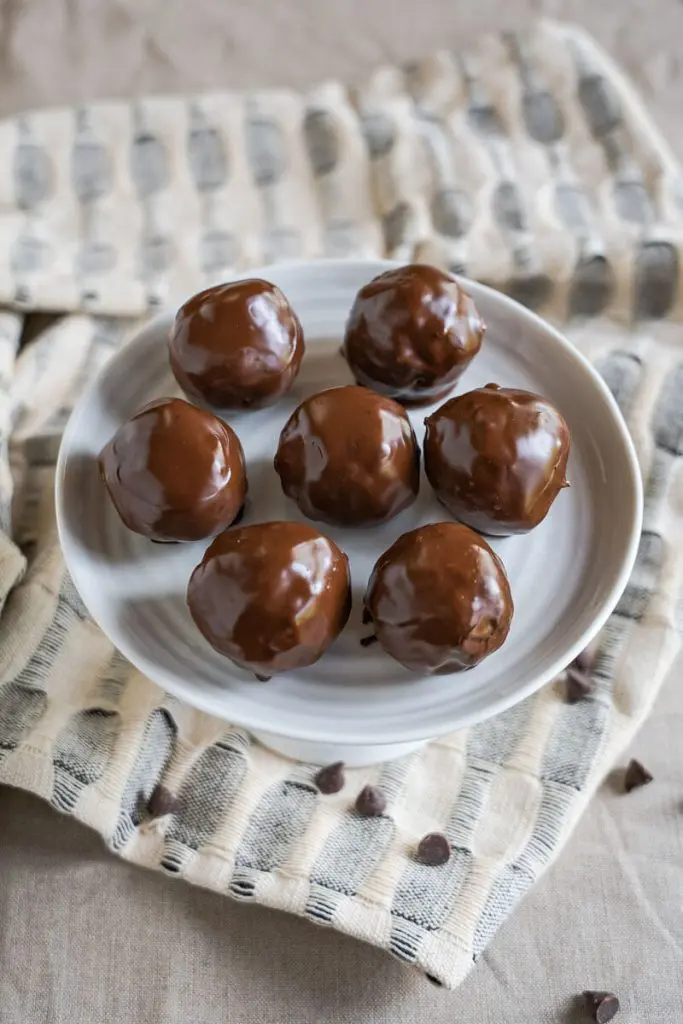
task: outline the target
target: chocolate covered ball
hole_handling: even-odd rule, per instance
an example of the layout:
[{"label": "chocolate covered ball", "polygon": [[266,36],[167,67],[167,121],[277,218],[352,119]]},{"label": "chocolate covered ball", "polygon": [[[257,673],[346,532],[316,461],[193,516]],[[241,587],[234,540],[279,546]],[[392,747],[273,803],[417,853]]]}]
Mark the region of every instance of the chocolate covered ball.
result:
[{"label": "chocolate covered ball", "polygon": [[346,624],[351,606],[350,575],[347,557],[334,542],[309,525],[292,522],[271,522],[225,531],[214,540],[191,576],[188,591],[188,605],[196,625],[213,647],[239,665],[263,677],[311,665],[321,657]]},{"label": "chocolate covered ball", "polygon": [[408,669],[429,674],[453,672],[471,668],[500,648],[508,634],[514,609],[508,581],[501,560],[481,536],[461,524],[445,522],[430,524],[404,534],[379,558],[373,570],[364,599],[367,618],[372,621],[378,641],[385,651]]},{"label": "chocolate covered ball", "polygon": [[490,535],[523,534],[536,527],[546,516],[560,489],[567,486],[566,469],[570,446],[570,434],[563,417],[550,402],[530,392],[490,385],[450,399],[426,419],[424,451],[426,474],[439,499],[455,517],[473,528]]},{"label": "chocolate covered ball", "polygon": [[247,483],[242,446],[235,432],[219,418],[178,398],[154,400],[121,426],[101,452],[99,460],[100,471],[117,512],[127,528],[148,538],[159,541],[196,541],[213,535],[230,525],[240,513],[246,499]]},{"label": "chocolate covered ball", "polygon": [[369,526],[385,522],[399,513],[415,500],[419,489],[419,448],[408,416],[399,404],[366,388],[358,386],[342,386],[323,391],[305,400],[294,412],[282,430],[274,464],[285,493],[294,500],[306,517],[342,526]]},{"label": "chocolate covered ball", "polygon": [[190,298],[179,310],[169,337],[170,364],[179,385],[187,395],[221,409],[232,410],[256,408],[272,404],[289,391],[299,371],[304,352],[303,332],[299,320],[280,289],[264,280],[250,279],[211,287]]},{"label": "chocolate covered ball", "polygon": [[472,299],[451,275],[431,266],[415,264],[384,272],[359,291],[348,319],[343,347],[343,353],[357,382],[404,403],[429,404],[449,393],[480,348],[485,326]]}]

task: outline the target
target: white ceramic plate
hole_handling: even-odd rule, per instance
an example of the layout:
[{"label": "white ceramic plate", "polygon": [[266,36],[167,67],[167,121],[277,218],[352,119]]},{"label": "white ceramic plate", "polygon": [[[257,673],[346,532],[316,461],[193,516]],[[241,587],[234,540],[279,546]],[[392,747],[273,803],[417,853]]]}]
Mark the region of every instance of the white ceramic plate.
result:
[{"label": "white ceramic plate", "polygon": [[[317,744],[322,761],[340,744],[365,745],[408,744],[446,733],[506,709],[551,679],[590,641],[616,604],[634,562],[640,528],[642,497],[637,461],[626,428],[610,393],[585,359],[549,325],[511,300],[481,285],[465,281],[489,326],[483,347],[457,388],[459,393],[492,381],[537,392],[554,402],[567,419],[573,437],[569,468],[572,487],[560,494],[545,522],[529,535],[493,541],[508,571],[516,610],[509,638],[501,650],[469,672],[431,678],[406,671],[377,647],[360,647],[362,596],[375,559],[402,533],[424,523],[448,518],[424,477],[417,503],[385,526],[361,531],[321,526],[351,558],[354,605],[348,628],[317,665],[262,684],[214,651],[196,630],[185,604],[186,583],[207,544],[156,546],[123,528],[97,475],[96,456],[121,423],[153,397],[180,394],[168,366],[166,339],[173,313],[156,318],[116,355],[82,397],[65,431],[58,463],[56,499],[59,530],[67,566],[90,613],[126,657],[161,686],[191,704],[250,729]],[[272,463],[281,427],[297,403],[322,388],[352,381],[339,349],[346,318],[358,288],[394,263],[335,261],[281,265],[254,272],[281,286],[303,323],[307,348],[303,369],[291,394],[273,408],[229,417],[243,443],[248,463],[250,503],[244,523],[302,517],[282,493]],[[430,407],[410,413],[419,442]]]}]

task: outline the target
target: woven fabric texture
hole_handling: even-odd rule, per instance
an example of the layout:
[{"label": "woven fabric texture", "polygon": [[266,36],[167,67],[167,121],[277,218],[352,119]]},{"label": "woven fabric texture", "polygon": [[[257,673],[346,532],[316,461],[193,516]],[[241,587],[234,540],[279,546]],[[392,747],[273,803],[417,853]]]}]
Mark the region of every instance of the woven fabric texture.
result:
[{"label": "woven fabric texture", "polygon": [[[0,720],[0,781],[28,789],[99,831],[114,852],[233,897],[283,909],[372,942],[451,987],[461,981],[507,915],[556,855],[606,769],[642,723],[678,646],[677,622],[682,550],[683,361],[680,344],[683,187],[682,173],[626,81],[587,37],[570,27],[545,22],[529,35],[488,37],[464,54],[445,52],[405,68],[383,67],[361,88],[328,83],[304,95],[281,91],[161,98],[34,113],[0,123]],[[561,680],[491,721],[432,743],[416,754],[376,769],[352,770],[341,794],[322,798],[313,784],[314,767],[287,761],[253,744],[247,734],[180,704],[130,667],[89,619],[65,571],[56,535],[53,505],[54,467],[61,431],[80,390],[141,318],[240,268],[287,258],[380,256],[435,262],[501,288],[557,322],[600,369],[630,424],[647,486],[644,528],[634,576],[594,650],[595,694],[576,704],[566,704]],[[418,839],[432,829],[448,833],[454,853],[442,867],[421,866],[412,857]],[[385,815],[365,820],[353,812],[354,795],[366,782],[379,782],[389,799]],[[152,819],[147,803],[159,783],[178,797],[174,814]],[[61,313],[46,323],[36,313]]]}]

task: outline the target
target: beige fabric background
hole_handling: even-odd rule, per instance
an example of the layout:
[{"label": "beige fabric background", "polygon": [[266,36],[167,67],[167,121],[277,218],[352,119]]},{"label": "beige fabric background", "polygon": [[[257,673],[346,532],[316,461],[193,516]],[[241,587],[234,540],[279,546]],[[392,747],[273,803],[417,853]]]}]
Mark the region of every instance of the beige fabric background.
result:
[{"label": "beige fabric background", "polygon": [[[683,772],[679,736],[682,706],[678,683],[680,663],[634,749],[656,774],[657,783],[626,798],[608,781],[555,868],[502,931],[471,978],[454,994],[442,993],[376,951],[288,917],[232,903],[116,862],[103,851],[98,839],[21,794],[0,792],[0,1022],[198,1022],[220,1021],[306,1024],[315,1021],[411,1024],[420,1020],[543,1024],[574,1019],[570,998],[584,987],[614,987],[624,1002],[623,1022],[683,1021]],[[476,31],[514,24],[542,12],[580,21],[627,66],[681,156],[683,152],[683,48],[683,5],[676,0],[552,3],[420,0],[417,17],[407,0],[274,2],[110,3],[102,0],[4,0],[0,30],[0,111],[98,96],[234,85],[306,84],[328,75],[355,77],[384,60],[401,60],[444,45],[463,45]]]}]

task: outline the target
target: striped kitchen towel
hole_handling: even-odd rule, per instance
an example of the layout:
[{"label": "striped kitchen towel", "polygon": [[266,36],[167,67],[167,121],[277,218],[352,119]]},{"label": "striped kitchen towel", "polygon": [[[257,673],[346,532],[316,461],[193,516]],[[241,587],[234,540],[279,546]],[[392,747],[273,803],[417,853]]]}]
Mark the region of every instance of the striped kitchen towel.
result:
[{"label": "striped kitchen towel", "polygon": [[[0,782],[23,787],[96,829],[120,856],[228,895],[297,913],[376,944],[450,987],[462,980],[501,923],[558,852],[608,766],[643,722],[678,646],[677,605],[683,555],[683,376],[681,259],[683,192],[681,171],[625,79],[585,35],[570,27],[543,22],[530,35],[485,37],[463,54],[446,51],[408,67],[382,67],[360,89],[329,82],[305,95],[276,91],[154,98],[32,113],[0,123]],[[52,489],[59,437],[78,392],[140,317],[242,267],[285,258],[324,256],[409,258],[439,263],[503,289],[560,323],[605,376],[631,427],[647,487],[644,528],[634,576],[593,652],[594,694],[572,705],[565,701],[562,679],[495,719],[432,743],[418,753],[376,769],[349,771],[341,793],[323,798],[313,785],[314,767],[287,761],[253,744],[245,732],[179,704],[130,667],[90,620],[64,569],[55,531]],[[443,829],[454,844],[452,858],[439,868],[418,864],[412,854],[421,835]],[[353,813],[354,796],[368,782],[379,782],[389,798],[386,813],[370,820]]]}]

